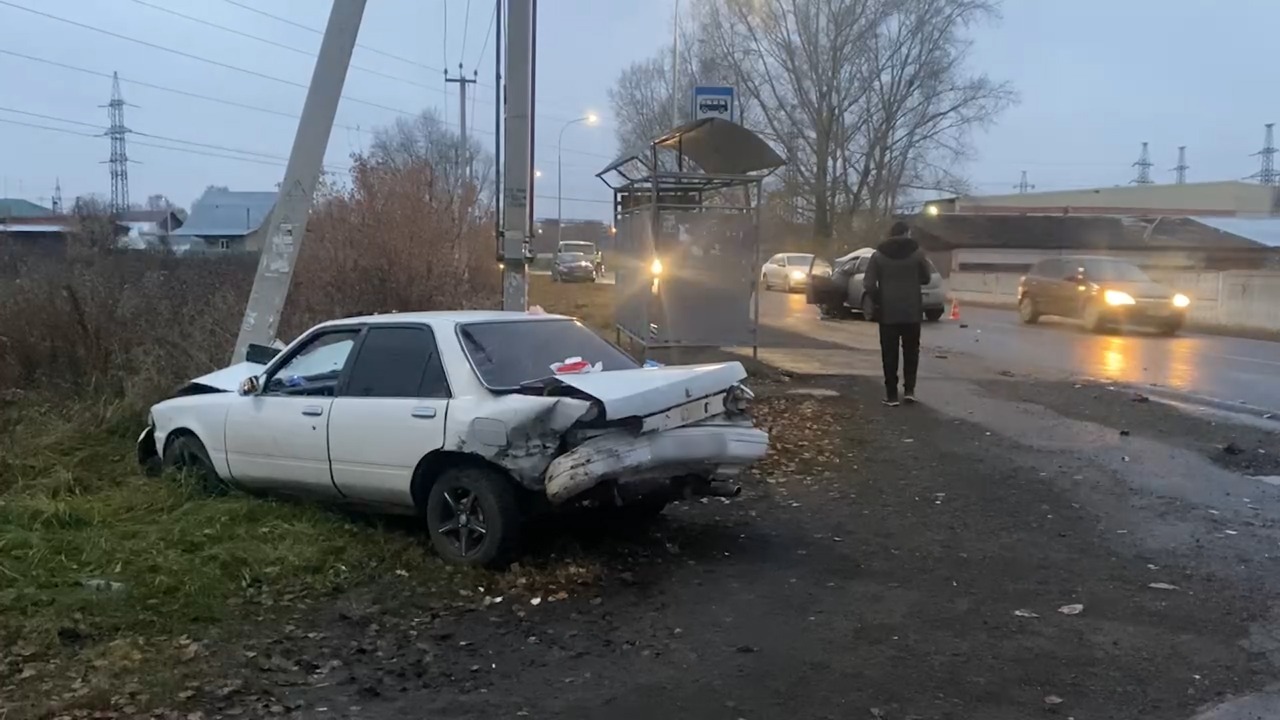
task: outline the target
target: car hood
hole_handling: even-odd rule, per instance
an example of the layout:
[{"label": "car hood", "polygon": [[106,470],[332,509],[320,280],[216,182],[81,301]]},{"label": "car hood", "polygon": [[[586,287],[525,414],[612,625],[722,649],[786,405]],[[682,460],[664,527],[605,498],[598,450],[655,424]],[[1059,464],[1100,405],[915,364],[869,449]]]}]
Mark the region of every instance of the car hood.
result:
[{"label": "car hood", "polygon": [[184,389],[188,389],[195,386],[221,391],[230,392],[238,391],[240,383],[247,377],[260,374],[266,366],[261,364],[248,362],[241,362],[199,377],[195,378],[188,382]]},{"label": "car hood", "polygon": [[553,378],[555,382],[572,387],[598,400],[604,407],[606,421],[654,414],[696,399],[704,398],[729,389],[746,378],[747,374],[741,363],[737,362],[608,371],[595,373],[557,375]]},{"label": "car hood", "polygon": [[1148,281],[1117,281],[1113,282],[1103,282],[1099,285],[1105,289],[1121,291],[1127,293],[1136,299],[1166,299],[1172,297],[1173,291],[1159,283]]}]

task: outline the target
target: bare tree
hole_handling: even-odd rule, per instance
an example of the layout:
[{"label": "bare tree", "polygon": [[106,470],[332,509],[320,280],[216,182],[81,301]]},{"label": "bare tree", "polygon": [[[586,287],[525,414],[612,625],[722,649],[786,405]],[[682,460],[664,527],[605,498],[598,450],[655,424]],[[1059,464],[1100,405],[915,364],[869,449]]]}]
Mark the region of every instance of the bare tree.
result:
[{"label": "bare tree", "polygon": [[108,204],[101,196],[90,195],[77,197],[73,206],[72,215],[74,222],[68,234],[68,241],[74,251],[103,252],[116,248],[119,240],[118,229]]},{"label": "bare tree", "polygon": [[[959,189],[964,183],[957,170],[969,151],[970,131],[989,122],[1015,99],[1010,87],[966,70],[970,46],[966,33],[975,23],[996,17],[999,0],[703,0],[682,31],[682,46],[698,48],[689,61],[687,85],[708,75],[737,87],[746,113],[744,122],[785,153],[789,165],[773,185],[774,205],[792,218],[807,218],[819,238],[831,238],[838,227],[851,227],[857,217],[889,214],[907,194],[924,189]],[[625,69],[611,95],[619,122],[619,142],[625,146],[668,125],[671,81],[666,51]]]},{"label": "bare tree", "polygon": [[429,109],[412,118],[398,118],[392,125],[376,130],[367,155],[371,162],[397,168],[404,168],[424,163],[431,169],[432,191],[459,198],[468,193],[475,192],[481,207],[488,207],[492,201],[493,156],[474,140],[464,143],[458,133],[448,128],[433,109]]}]

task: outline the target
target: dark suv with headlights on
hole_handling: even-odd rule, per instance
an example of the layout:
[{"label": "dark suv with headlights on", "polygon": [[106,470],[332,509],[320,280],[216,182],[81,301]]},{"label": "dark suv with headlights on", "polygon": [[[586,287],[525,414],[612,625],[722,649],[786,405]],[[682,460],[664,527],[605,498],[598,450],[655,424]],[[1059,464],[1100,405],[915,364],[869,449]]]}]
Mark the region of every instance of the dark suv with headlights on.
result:
[{"label": "dark suv with headlights on", "polygon": [[555,256],[551,273],[553,282],[594,282],[596,278],[596,269],[593,257],[581,252],[558,252]]},{"label": "dark suv with headlights on", "polygon": [[1135,265],[1114,258],[1086,256],[1069,256],[1043,260],[1036,263],[1020,281],[1018,289],[1019,316],[1023,323],[1032,324],[1044,316],[1057,316],[1081,320],[1089,331],[1099,332],[1125,325],[1148,326],[1164,334],[1174,335],[1183,327],[1190,302],[1188,297],[1154,281]]}]

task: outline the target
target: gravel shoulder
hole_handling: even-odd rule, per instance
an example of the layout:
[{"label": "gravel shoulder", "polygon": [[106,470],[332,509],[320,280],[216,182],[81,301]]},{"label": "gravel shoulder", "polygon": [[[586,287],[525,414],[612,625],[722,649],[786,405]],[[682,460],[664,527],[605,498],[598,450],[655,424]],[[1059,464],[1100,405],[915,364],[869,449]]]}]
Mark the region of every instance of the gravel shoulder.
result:
[{"label": "gravel shoulder", "polygon": [[[776,451],[735,502],[710,501],[671,508],[658,524],[628,532],[570,521],[544,532],[527,567],[511,571],[499,587],[462,589],[457,602],[443,605],[405,595],[394,578],[313,609],[222,656],[220,691],[200,690],[192,700],[207,717],[291,714],[307,718],[492,717],[618,718],[849,718],[1189,718],[1200,706],[1264,686],[1273,673],[1264,653],[1245,651],[1240,642],[1267,611],[1265,598],[1190,564],[1185,554],[1166,556],[1113,543],[1088,505],[1042,476],[1035,451],[971,423],[936,414],[927,407],[881,408],[874,380],[845,377],[803,378],[774,374],[757,381],[759,422],[771,428]],[[1150,583],[1176,577],[1176,590],[1152,589]],[[1085,606],[1077,615],[1058,611],[1073,603]],[[798,388],[825,396],[790,394]]]}]

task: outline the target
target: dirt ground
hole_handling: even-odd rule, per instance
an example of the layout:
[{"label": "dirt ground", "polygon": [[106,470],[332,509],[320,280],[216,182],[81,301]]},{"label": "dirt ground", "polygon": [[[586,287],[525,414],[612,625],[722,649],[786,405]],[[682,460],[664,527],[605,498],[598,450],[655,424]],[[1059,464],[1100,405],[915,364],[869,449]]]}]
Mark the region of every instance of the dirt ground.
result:
[{"label": "dirt ground", "polygon": [[[255,642],[224,651],[216,676],[188,692],[199,717],[289,716],[312,718],[819,718],[1189,718],[1201,705],[1262,686],[1272,669],[1262,653],[1245,651],[1239,643],[1266,608],[1264,596],[1177,557],[1111,543],[1099,517],[1060,486],[1043,479],[1044,458],[979,426],[940,415],[926,406],[882,408],[874,381],[847,377],[803,378],[774,374],[756,380],[759,421],[771,429],[775,452],[734,501],[714,500],[669,508],[662,521],[643,529],[602,528],[578,520],[540,531],[528,565],[560,568],[565,581],[555,593],[517,581],[501,598],[492,587],[461,591],[458,602],[442,606],[396,592],[396,578],[311,608],[286,625],[264,627]],[[1150,582],[1176,578],[1177,590],[1150,589]],[[1058,610],[1075,603],[1085,606],[1077,615]]]}]

